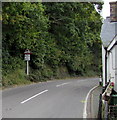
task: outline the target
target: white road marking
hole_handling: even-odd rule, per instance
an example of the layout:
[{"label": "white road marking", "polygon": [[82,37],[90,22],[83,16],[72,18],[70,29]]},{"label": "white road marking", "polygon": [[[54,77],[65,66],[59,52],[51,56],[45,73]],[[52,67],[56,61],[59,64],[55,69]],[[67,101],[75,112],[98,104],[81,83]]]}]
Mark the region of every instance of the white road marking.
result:
[{"label": "white road marking", "polygon": [[66,82],[68,83],[64,83],[57,85],[55,86],[58,87],[68,84],[72,83],[70,82]]},{"label": "white road marking", "polygon": [[84,104],[83,117],[83,118],[87,118],[87,105],[89,96],[92,91],[98,87],[99,86],[96,86],[92,88],[88,93],[85,100],[86,102]]},{"label": "white road marking", "polygon": [[48,91],[49,90],[45,90],[41,92],[25,100],[20,103],[22,104],[38,96]]}]

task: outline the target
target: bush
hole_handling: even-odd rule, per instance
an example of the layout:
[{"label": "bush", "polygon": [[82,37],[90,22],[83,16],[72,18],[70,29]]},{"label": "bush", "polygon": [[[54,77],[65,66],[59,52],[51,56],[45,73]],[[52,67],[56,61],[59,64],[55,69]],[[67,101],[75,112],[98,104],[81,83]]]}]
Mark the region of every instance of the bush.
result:
[{"label": "bush", "polygon": [[3,78],[2,83],[4,87],[6,87],[14,85],[19,85],[32,83],[26,79],[26,77],[25,70],[23,69],[19,69],[15,70],[15,71],[11,73],[6,75],[7,76],[3,76]]}]

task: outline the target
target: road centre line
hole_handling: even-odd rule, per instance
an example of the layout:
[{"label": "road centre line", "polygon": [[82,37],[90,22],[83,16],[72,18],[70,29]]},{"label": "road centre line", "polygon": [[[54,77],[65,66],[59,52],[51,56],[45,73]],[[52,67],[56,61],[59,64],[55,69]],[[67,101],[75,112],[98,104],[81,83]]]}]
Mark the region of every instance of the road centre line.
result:
[{"label": "road centre line", "polygon": [[58,87],[68,84],[72,83],[70,82],[66,82],[68,83],[64,83],[57,85],[55,86]]},{"label": "road centre line", "polygon": [[45,90],[41,92],[37,94],[36,94],[33,96],[21,102],[21,104],[22,104],[38,96],[48,91],[49,90]]},{"label": "road centre line", "polygon": [[92,88],[88,93],[85,99],[86,102],[84,104],[83,117],[83,118],[87,118],[87,105],[89,96],[93,90],[97,88],[99,86],[96,86]]}]

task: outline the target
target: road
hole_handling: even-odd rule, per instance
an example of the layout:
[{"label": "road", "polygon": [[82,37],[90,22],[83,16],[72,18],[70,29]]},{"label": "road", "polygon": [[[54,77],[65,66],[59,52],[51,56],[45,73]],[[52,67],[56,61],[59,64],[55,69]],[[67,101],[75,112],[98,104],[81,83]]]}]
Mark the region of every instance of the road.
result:
[{"label": "road", "polygon": [[98,83],[98,78],[84,78],[80,79],[76,79],[58,80],[52,81],[39,83],[10,89],[2,91],[2,108],[3,118],[82,118],[83,116],[84,103],[86,102],[85,99],[90,89],[97,85]]}]

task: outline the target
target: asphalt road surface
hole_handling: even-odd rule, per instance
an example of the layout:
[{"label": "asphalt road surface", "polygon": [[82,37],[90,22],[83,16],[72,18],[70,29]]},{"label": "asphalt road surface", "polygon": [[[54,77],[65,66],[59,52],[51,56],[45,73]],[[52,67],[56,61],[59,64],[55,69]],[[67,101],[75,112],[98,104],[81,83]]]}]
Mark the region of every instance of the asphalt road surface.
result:
[{"label": "asphalt road surface", "polygon": [[2,92],[2,110],[3,118],[82,118],[83,116],[84,103],[86,102],[85,99],[89,90],[98,84],[99,80],[98,78],[90,78],[86,79],[81,78],[83,79],[76,79],[58,80],[52,81],[34,84],[16,88],[9,89]]}]

